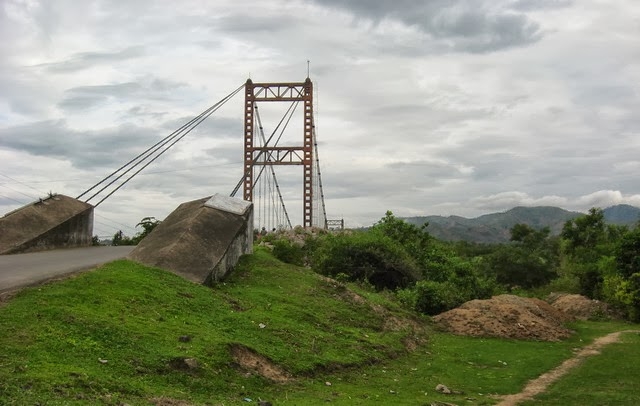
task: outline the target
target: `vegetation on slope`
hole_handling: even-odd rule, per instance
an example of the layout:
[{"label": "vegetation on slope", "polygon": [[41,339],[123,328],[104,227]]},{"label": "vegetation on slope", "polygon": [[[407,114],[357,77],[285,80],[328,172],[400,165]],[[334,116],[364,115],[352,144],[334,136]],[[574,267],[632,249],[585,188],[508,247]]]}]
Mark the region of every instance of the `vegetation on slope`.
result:
[{"label": "vegetation on slope", "polygon": [[[526,381],[554,367],[572,354],[572,349],[584,345],[603,333],[629,328],[623,324],[583,322],[572,326],[578,333],[568,341],[556,343],[460,337],[430,330],[429,321],[402,309],[389,291],[376,292],[366,285],[344,284],[319,276],[310,270],[281,263],[261,247],[254,254],[243,258],[231,279],[213,289],[193,284],[170,273],[121,260],[71,279],[25,290],[0,307],[0,405],[178,405],[255,404],[262,398],[276,405],[317,405],[329,403],[344,405],[388,404],[411,405],[438,402],[485,405],[496,404],[496,395],[518,392]],[[434,391],[437,384],[447,384],[455,393],[444,394]],[[640,400],[628,395],[626,405]]]},{"label": "vegetation on slope", "polygon": [[[305,270],[284,264],[261,249],[253,255],[244,257],[230,281],[214,289],[193,284],[165,271],[146,267],[127,261],[117,261],[98,270],[59,283],[23,291],[0,309],[0,404],[118,404],[122,402],[146,404],[146,400],[163,396],[197,402],[228,402],[261,395],[271,381],[285,382],[291,377],[312,376],[328,371],[372,364],[407,353],[405,346],[423,339],[425,333],[413,317],[393,302],[379,298],[375,308],[344,286]],[[251,357],[262,364],[274,366],[271,376],[265,378],[251,370]]]},{"label": "vegetation on slope", "polygon": [[463,242],[449,243],[437,240],[426,231],[427,225],[420,228],[395,217],[390,211],[370,229],[309,237],[302,246],[277,236],[266,238],[274,244],[274,254],[284,261],[294,260],[299,264],[307,262],[318,272],[343,280],[367,282],[379,290],[388,289],[396,292],[399,299],[418,312],[433,315],[452,309],[471,299],[484,299],[499,293],[516,293],[541,297],[553,291],[583,294],[592,299],[603,300],[612,305],[627,318],[634,321],[640,321],[640,226],[630,229],[626,226],[606,224],[602,210],[594,208],[588,214],[566,221],[560,236],[552,236],[549,228],[536,229],[525,224],[516,224],[510,229],[511,240],[508,244],[482,245]]}]

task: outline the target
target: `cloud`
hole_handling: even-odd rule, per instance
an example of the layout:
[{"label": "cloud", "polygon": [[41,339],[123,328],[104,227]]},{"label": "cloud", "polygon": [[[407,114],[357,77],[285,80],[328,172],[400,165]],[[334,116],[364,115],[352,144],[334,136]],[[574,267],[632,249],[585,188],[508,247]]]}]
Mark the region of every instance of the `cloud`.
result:
[{"label": "cloud", "polygon": [[628,204],[633,206],[640,207],[640,194],[626,195],[619,191],[609,190],[601,190],[590,194],[571,198],[553,195],[537,197],[533,197],[526,193],[514,191],[506,192],[470,199],[469,203],[474,206],[487,211],[504,211],[517,206],[555,206],[577,211],[584,212],[593,207],[604,208],[620,204]]},{"label": "cloud", "polygon": [[440,0],[427,2],[419,0],[406,0],[390,2],[383,0],[364,1],[314,0],[319,4],[352,12],[355,18],[367,18],[379,24],[386,20],[397,20],[409,26],[419,27],[421,31],[432,39],[447,45],[450,50],[475,53],[491,52],[508,48],[524,46],[540,40],[542,36],[539,25],[523,14],[511,10],[505,5],[501,8],[500,1],[497,6],[492,2],[464,0],[448,1]]},{"label": "cloud", "polygon": [[507,210],[513,207],[520,206],[566,206],[568,202],[566,198],[558,196],[546,196],[538,198],[534,198],[523,192],[512,191],[510,192],[504,192],[492,195],[479,197],[471,199],[469,203],[482,210],[495,211]]},{"label": "cloud", "polygon": [[513,9],[525,11],[534,10],[540,10],[569,7],[574,4],[574,0],[516,0],[511,6]]},{"label": "cloud", "polygon": [[69,128],[64,120],[50,120],[2,129],[0,129],[0,148],[26,152],[34,156],[53,157],[70,162],[73,166],[84,169],[93,168],[105,168],[114,167],[128,157],[132,157],[159,139],[153,129],[136,127],[132,125],[123,125],[98,131],[80,131]]},{"label": "cloud", "polygon": [[168,101],[175,97],[174,92],[188,86],[183,83],[163,79],[147,77],[135,82],[131,82],[103,85],[82,86],[70,88],[65,91],[65,98],[58,103],[59,107],[66,111],[73,110],[81,110],[93,108],[108,101],[129,100],[157,100]]},{"label": "cloud", "polygon": [[[348,225],[369,225],[391,210],[398,215],[434,214],[474,216],[519,205],[549,204],[575,210],[609,202],[633,202],[638,192],[640,133],[640,96],[633,85],[640,82],[639,38],[636,19],[640,5],[629,0],[605,4],[594,0],[437,0],[357,1],[315,0],[255,2],[185,0],[184,7],[145,0],[125,2],[76,1],[28,2],[8,0],[0,10],[0,157],[2,172],[38,189],[76,194],[207,108],[248,79],[261,82],[299,82],[307,76],[307,60],[311,60],[310,74],[315,86],[315,114],[327,209],[331,216],[344,216]],[[146,215],[161,217],[181,202],[218,192],[229,193],[242,174],[244,98],[239,94],[116,195],[99,208],[98,212],[133,225]],[[276,171],[293,216],[300,217],[301,169],[278,167]],[[269,135],[279,120],[275,106],[260,105],[265,129]],[[292,145],[301,142],[302,114],[295,116],[285,137]],[[27,194],[35,191],[16,182],[6,185]],[[5,188],[0,194],[19,200],[21,195]]]},{"label": "cloud", "polygon": [[624,195],[620,191],[608,190],[602,190],[577,198],[574,204],[580,207],[596,207],[605,208],[613,205],[622,204],[628,204],[633,206],[640,207],[640,194],[630,195]]},{"label": "cloud", "polygon": [[137,46],[131,46],[118,51],[108,52],[82,52],[76,53],[63,60],[55,62],[51,62],[35,65],[36,68],[44,68],[47,72],[54,73],[69,73],[89,68],[106,64],[110,64],[137,58],[144,55],[145,51],[143,47]]},{"label": "cloud", "polygon": [[225,32],[237,32],[250,33],[256,35],[263,33],[268,33],[272,34],[279,31],[295,28],[300,24],[300,20],[291,15],[280,13],[268,14],[262,13],[258,15],[243,13],[245,14],[232,14],[218,18],[216,29]]}]

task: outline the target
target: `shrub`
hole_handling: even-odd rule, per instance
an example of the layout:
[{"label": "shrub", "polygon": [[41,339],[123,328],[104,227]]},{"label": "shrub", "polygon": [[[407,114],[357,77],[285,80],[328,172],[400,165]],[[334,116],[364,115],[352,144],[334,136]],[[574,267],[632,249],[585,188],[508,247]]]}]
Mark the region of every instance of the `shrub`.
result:
[{"label": "shrub", "polygon": [[465,302],[464,298],[461,298],[460,291],[456,285],[450,282],[420,281],[414,286],[415,294],[415,310],[428,315],[435,315],[454,308]]},{"label": "shrub", "polygon": [[273,241],[273,255],[280,260],[287,263],[300,266],[304,266],[304,259],[305,255],[302,247],[298,245],[293,243],[289,240],[284,238],[280,238]]},{"label": "shrub", "polygon": [[419,278],[420,272],[415,262],[399,243],[377,232],[365,232],[324,236],[311,256],[311,262],[314,269],[322,274],[334,277],[340,273],[347,274],[352,281],[359,280],[369,282],[378,289],[395,289],[407,286]]}]

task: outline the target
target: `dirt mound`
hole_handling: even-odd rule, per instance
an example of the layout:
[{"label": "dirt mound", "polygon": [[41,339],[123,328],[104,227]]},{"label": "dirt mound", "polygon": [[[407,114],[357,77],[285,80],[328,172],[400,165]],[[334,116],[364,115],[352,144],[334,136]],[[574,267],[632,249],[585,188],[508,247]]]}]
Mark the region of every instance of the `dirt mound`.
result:
[{"label": "dirt mound", "polygon": [[285,383],[291,381],[291,376],[285,371],[267,358],[249,348],[239,344],[231,346],[231,352],[234,360],[242,369],[266,378],[276,383]]},{"label": "dirt mound", "polygon": [[606,303],[596,300],[592,300],[584,296],[576,294],[556,293],[551,293],[547,299],[548,302],[555,308],[580,320],[586,320],[605,317],[609,317],[613,316],[612,311]]},{"label": "dirt mound", "polygon": [[541,300],[525,298],[512,295],[500,295],[487,300],[473,300],[464,304],[458,308],[451,310],[434,317],[434,321],[447,331],[460,335],[506,338],[545,341],[559,341],[570,336],[573,332],[562,325],[574,318],[558,310]]}]

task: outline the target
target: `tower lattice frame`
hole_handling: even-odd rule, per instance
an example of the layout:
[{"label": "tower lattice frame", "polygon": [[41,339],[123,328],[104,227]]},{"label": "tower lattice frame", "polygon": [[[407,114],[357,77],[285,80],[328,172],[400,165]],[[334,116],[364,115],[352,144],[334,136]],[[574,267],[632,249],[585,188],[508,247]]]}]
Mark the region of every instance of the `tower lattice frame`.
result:
[{"label": "tower lattice frame", "polygon": [[[243,196],[244,200],[253,202],[254,168],[259,166],[270,165],[303,165],[303,226],[307,228],[313,226],[313,159],[314,143],[313,84],[308,77],[304,82],[296,83],[253,83],[249,78],[245,85],[244,128],[244,169]],[[304,106],[303,141],[302,146],[267,146],[254,146],[255,102],[293,102],[302,101]]]}]

